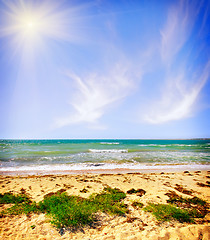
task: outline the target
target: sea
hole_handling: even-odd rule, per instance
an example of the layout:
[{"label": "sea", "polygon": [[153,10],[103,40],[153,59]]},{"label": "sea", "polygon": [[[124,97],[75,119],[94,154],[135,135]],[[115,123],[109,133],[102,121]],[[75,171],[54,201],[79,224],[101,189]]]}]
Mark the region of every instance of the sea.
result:
[{"label": "sea", "polygon": [[177,170],[210,170],[210,139],[186,139],[178,140],[124,139],[53,139],[49,140],[0,140],[0,175],[26,173],[30,174],[71,173],[76,173],[79,171],[90,171],[99,172],[103,170],[115,171],[125,170],[128,172],[136,171]]}]

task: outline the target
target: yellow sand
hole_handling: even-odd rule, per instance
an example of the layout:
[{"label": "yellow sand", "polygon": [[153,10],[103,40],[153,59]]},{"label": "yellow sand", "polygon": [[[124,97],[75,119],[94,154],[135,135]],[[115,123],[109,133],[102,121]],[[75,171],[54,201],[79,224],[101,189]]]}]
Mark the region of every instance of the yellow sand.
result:
[{"label": "yellow sand", "polygon": [[[169,239],[174,240],[183,239],[198,240],[210,240],[210,218],[209,214],[205,217],[204,221],[197,224],[180,223],[173,221],[172,222],[158,223],[152,215],[139,209],[134,209],[131,205],[133,201],[140,201],[146,206],[148,202],[161,203],[165,203],[168,198],[165,194],[171,190],[185,197],[191,197],[174,189],[178,184],[188,190],[193,190],[193,195],[210,202],[210,192],[207,186],[201,187],[196,183],[202,183],[206,184],[206,181],[210,181],[210,172],[202,171],[203,172],[173,173],[144,173],[122,174],[100,174],[68,175],[29,176],[0,176],[0,184],[1,194],[10,191],[14,193],[20,193],[23,188],[31,197],[35,201],[41,201],[45,195],[51,192],[55,192],[61,189],[65,189],[67,193],[87,197],[93,193],[102,191],[104,187],[109,186],[114,188],[116,187],[125,192],[133,188],[138,189],[140,188],[145,190],[146,194],[140,197],[135,194],[128,194],[124,202],[128,205],[130,212],[126,217],[112,217],[105,214],[100,214],[100,220],[94,228],[86,227],[82,230],[74,233],[67,231],[61,236],[56,228],[49,223],[49,218],[43,214],[33,214],[29,216],[24,215],[18,216],[9,216],[0,218],[0,239],[6,239],[17,240],[22,239],[27,240],[37,239],[41,240],[62,239],[95,239],[93,240],[102,239],[106,240],[117,239],[126,239],[133,240],[138,239],[165,240]],[[84,188],[89,191],[85,193],[81,192]],[[1,210],[6,206],[0,206]],[[33,224],[36,227],[32,229]]]}]

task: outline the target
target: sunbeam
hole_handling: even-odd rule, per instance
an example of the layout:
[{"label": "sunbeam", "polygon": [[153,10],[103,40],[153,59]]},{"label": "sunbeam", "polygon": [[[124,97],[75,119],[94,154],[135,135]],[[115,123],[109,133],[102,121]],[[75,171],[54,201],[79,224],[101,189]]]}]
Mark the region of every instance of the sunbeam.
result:
[{"label": "sunbeam", "polygon": [[[43,93],[45,100],[47,95],[51,94],[48,87],[45,88],[40,82],[44,82],[48,81],[47,87],[54,82],[59,85],[58,78],[55,77],[60,70],[57,61],[62,53],[63,45],[68,44],[68,45],[80,43],[85,40],[84,31],[80,31],[83,25],[83,17],[88,16],[87,11],[90,4],[76,5],[70,4],[66,1],[59,1],[50,0],[36,1],[22,0],[10,1],[2,0],[0,7],[0,41],[6,40],[5,45],[12,69],[16,71],[12,80],[8,79],[12,90],[10,97],[10,111],[10,118],[16,120],[11,127],[12,131],[16,132],[25,120],[28,124],[23,127],[26,129],[31,129],[31,123],[37,116],[41,108],[40,97]],[[60,63],[64,61],[60,60]]]},{"label": "sunbeam", "polygon": [[80,13],[82,9],[87,8],[87,5],[78,6],[74,6],[66,8],[63,5],[62,7],[55,1],[42,1],[38,4],[34,1],[17,0],[19,1],[4,1],[5,8],[1,12],[3,23],[0,27],[0,37],[8,36],[11,41],[14,48],[18,47],[21,52],[24,48],[28,47],[36,47],[36,48],[46,40],[48,41],[49,39],[59,41],[63,41],[76,42],[80,38],[79,27],[80,17]]}]

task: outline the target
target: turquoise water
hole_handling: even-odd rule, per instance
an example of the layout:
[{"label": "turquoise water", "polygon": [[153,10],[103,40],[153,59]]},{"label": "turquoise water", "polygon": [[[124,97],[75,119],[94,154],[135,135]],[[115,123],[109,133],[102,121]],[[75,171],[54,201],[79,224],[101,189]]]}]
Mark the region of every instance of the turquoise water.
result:
[{"label": "turquoise water", "polygon": [[154,169],[163,166],[164,168],[174,166],[182,167],[187,165],[188,168],[210,168],[210,139],[182,140],[133,140],[111,139],[107,140],[101,139],[95,140],[0,140],[0,171],[3,173],[9,171],[33,171],[38,170],[42,171],[65,170],[103,169],[129,168],[130,169]]}]

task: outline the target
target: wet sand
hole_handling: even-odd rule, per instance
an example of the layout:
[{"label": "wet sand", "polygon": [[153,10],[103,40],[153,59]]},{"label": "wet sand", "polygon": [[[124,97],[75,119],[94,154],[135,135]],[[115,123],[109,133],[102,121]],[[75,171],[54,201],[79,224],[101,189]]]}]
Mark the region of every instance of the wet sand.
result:
[{"label": "wet sand", "polygon": [[[196,196],[210,203],[210,190],[209,192],[210,171],[160,172],[143,172],[129,173],[116,171],[114,174],[113,171],[103,173],[73,172],[73,174],[41,175],[31,175],[25,176],[24,174],[17,176],[0,176],[0,192],[3,193],[10,191],[14,193],[19,193],[24,190],[34,201],[38,202],[42,200],[46,194],[64,189],[69,195],[79,195],[83,197],[87,197],[91,194],[100,192],[105,187],[109,186],[113,188],[118,188],[125,192],[131,189],[142,189],[146,192],[141,197],[136,194],[128,194],[124,202],[127,204],[130,211],[126,216],[121,217],[111,216],[104,214],[100,214],[98,222],[94,229],[88,226],[77,232],[73,232],[65,231],[62,236],[57,229],[50,224],[49,217],[43,214],[36,214],[16,216],[8,216],[0,218],[0,239],[37,239],[41,240],[60,239],[117,239],[128,239],[132,240],[143,239],[159,240],[176,239],[188,239],[192,240],[197,239],[210,240],[210,214],[208,213],[202,221],[197,221],[196,224],[182,223],[174,221],[161,223],[156,220],[151,213],[132,207],[133,201],[139,201],[146,206],[149,202],[158,203],[166,203],[168,196],[164,194],[174,190],[179,195],[185,197],[191,197]],[[8,206],[2,205],[1,210]],[[84,187],[87,191],[83,191]]]}]

